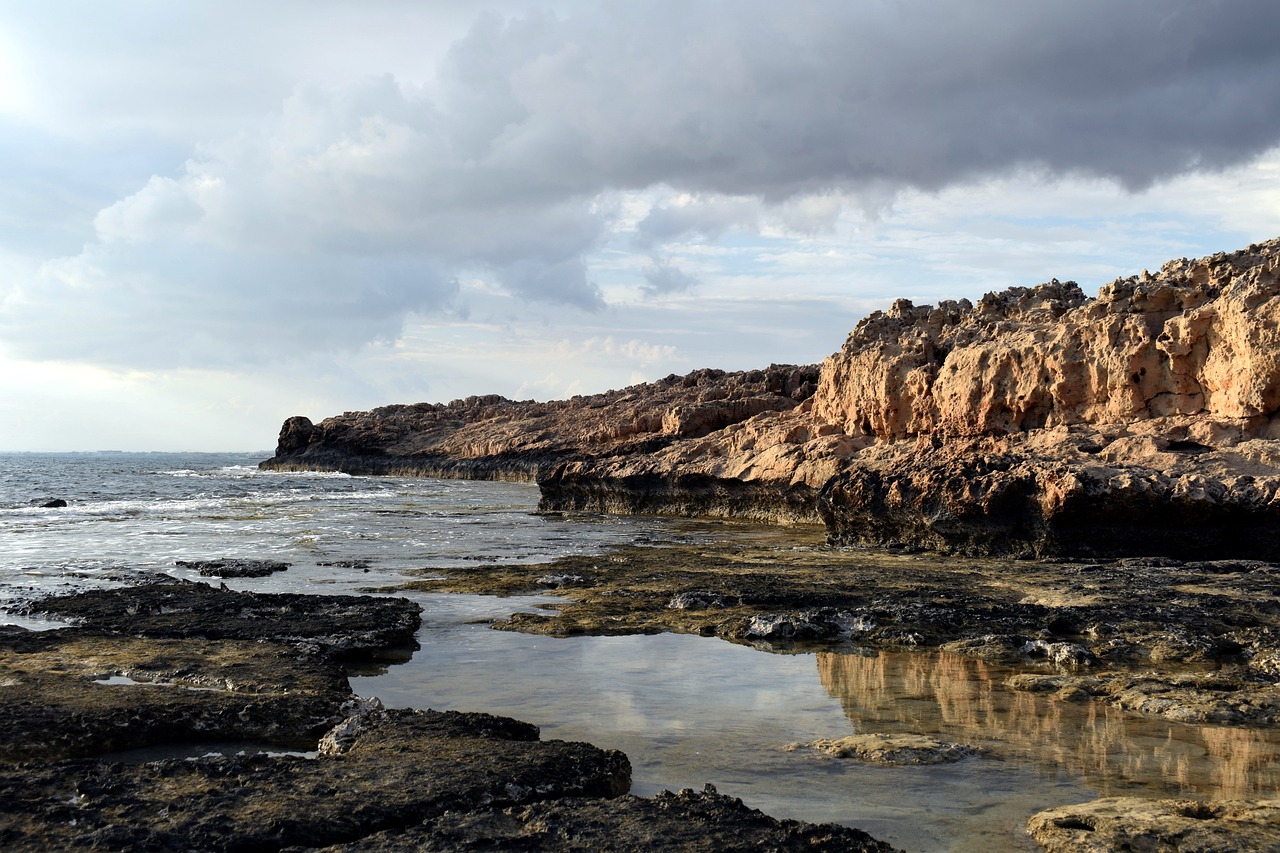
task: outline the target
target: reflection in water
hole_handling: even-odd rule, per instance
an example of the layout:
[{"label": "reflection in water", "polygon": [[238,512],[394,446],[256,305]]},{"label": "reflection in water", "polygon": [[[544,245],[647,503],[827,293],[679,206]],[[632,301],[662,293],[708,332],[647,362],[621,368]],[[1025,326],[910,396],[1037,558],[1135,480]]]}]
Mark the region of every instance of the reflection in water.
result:
[{"label": "reflection in water", "polygon": [[[1108,794],[1238,796],[1275,790],[1280,733],[1191,726],[1129,718],[1097,703],[1073,704],[1004,688],[1010,670],[947,654],[816,655],[804,654],[767,654],[745,646],[687,634],[554,638],[493,630],[475,621],[535,606],[545,599],[500,599],[478,596],[408,593],[424,606],[420,649],[409,662],[351,679],[357,694],[377,696],[389,706],[488,711],[539,724],[544,738],[580,740],[627,753],[633,768],[633,792],[647,797],[664,788],[700,787],[707,782],[772,816],[856,826],[904,850],[961,853],[1038,850],[1024,828],[1034,812]],[[982,746],[992,757],[924,767],[883,767],[785,748],[791,743],[843,737],[854,731],[913,731]]]},{"label": "reflection in water", "polygon": [[1148,791],[1224,799],[1275,795],[1280,788],[1280,732],[1194,725],[1133,717],[1099,702],[1069,702],[1045,695],[1011,691],[1004,686],[1011,670],[954,654],[941,652],[932,654],[875,654],[818,653],[817,666],[823,686],[839,701],[856,732],[921,732],[983,747],[996,757],[1034,768],[1048,776],[1063,772],[1077,775],[1102,796]]}]

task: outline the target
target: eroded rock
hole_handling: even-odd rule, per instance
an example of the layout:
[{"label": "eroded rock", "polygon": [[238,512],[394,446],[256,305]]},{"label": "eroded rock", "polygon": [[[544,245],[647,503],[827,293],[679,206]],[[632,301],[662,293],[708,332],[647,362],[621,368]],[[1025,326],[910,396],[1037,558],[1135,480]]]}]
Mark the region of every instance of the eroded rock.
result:
[{"label": "eroded rock", "polygon": [[702,791],[661,792],[651,799],[628,796],[605,800],[563,799],[517,807],[440,815],[408,830],[384,833],[338,849],[334,853],[366,853],[420,849],[444,851],[484,850],[505,851],[630,851],[659,849],[671,851],[750,850],[794,851],[837,850],[853,853],[892,853],[893,848],[856,829],[828,824],[815,825],[788,820],[777,820],[745,806],[740,800],[720,795],[709,785]]},{"label": "eroded rock", "polygon": [[817,366],[774,365],[764,370],[734,372],[706,369],[605,393],[551,402],[513,401],[491,394],[443,404],[390,405],[367,412],[350,412],[315,423],[304,417],[290,417],[282,426],[276,455],[262,466],[281,470],[310,469],[383,474],[531,480],[565,460],[647,454],[675,442],[698,438],[765,413],[790,410],[812,395],[818,376]]},{"label": "eroded rock", "polygon": [[702,371],[605,394],[546,404],[515,403],[494,397],[348,413],[315,425],[298,417],[285,423],[271,467],[538,479],[544,511],[685,514],[827,524],[833,541],[1014,557],[1155,555],[1192,559],[1224,557],[1280,560],[1280,239],[1235,252],[1167,263],[1157,274],[1117,279],[1090,299],[1071,281],[1014,288],[979,299],[916,307],[905,299],[860,321],[840,351],[815,369],[780,366],[742,374]]},{"label": "eroded rock", "polygon": [[974,747],[958,743],[942,741],[926,735],[901,733],[897,734],[859,734],[837,739],[821,739],[810,743],[788,745],[788,751],[810,749],[835,758],[859,760],[868,763],[889,766],[917,766],[950,763],[979,755],[981,751]]},{"label": "eroded rock", "polygon": [[250,741],[309,748],[317,736],[347,715],[351,694],[343,669],[334,661],[290,647],[251,640],[194,641],[110,636],[78,628],[9,635],[0,644],[0,761],[51,760],[160,745],[206,741]]},{"label": "eroded rock", "polygon": [[420,621],[420,606],[406,599],[387,597],[256,593],[217,589],[206,584],[170,580],[121,589],[94,590],[42,599],[28,606],[29,612],[52,616],[101,630],[153,638],[229,639],[270,640],[333,653],[365,655],[412,648]]},{"label": "eroded rock", "polygon": [[196,570],[201,576],[229,578],[240,577],[261,577],[287,570],[291,564],[279,561],[250,559],[224,558],[220,559],[197,561],[176,560],[177,567]]},{"label": "eroded rock", "polygon": [[314,759],[263,756],[211,757],[133,765],[72,761],[0,771],[0,845],[7,849],[178,849],[210,851],[324,846],[348,842],[382,831],[405,829],[442,814],[515,806],[560,797],[615,797],[627,791],[630,769],[625,755],[584,744],[503,737],[516,721],[428,711],[386,711],[361,731],[344,755]]},{"label": "eroded rock", "polygon": [[1028,821],[1029,833],[1050,853],[1106,853],[1119,850],[1220,851],[1227,853],[1263,853],[1280,849],[1280,800],[1206,802],[1197,800],[1154,800],[1125,797],[1115,797],[1042,811]]}]

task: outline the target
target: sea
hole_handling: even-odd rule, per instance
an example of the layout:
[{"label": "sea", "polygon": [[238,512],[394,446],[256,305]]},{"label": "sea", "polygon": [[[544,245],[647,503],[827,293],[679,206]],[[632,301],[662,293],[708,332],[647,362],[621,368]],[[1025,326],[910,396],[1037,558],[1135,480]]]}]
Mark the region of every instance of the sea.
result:
[{"label": "sea", "polygon": [[[1043,808],[1115,796],[1273,797],[1280,788],[1280,735],[1272,732],[1137,719],[1096,703],[1073,703],[1006,689],[1011,670],[946,653],[888,653],[852,648],[790,654],[691,635],[552,638],[493,630],[486,622],[522,610],[546,612],[551,595],[505,597],[405,592],[424,608],[418,650],[410,660],[354,675],[356,693],[379,697],[387,706],[488,711],[536,723],[545,738],[580,740],[624,751],[633,764],[633,794],[710,785],[776,817],[853,825],[908,851],[1038,850],[1025,831],[1026,818]],[[42,631],[59,624],[23,615],[24,604],[45,595],[132,583],[157,573],[258,591],[361,594],[463,565],[543,562],[565,555],[604,554],[611,546],[701,542],[710,547],[745,534],[786,541],[786,530],[673,519],[537,513],[538,488],[531,484],[263,471],[256,466],[268,453],[134,453],[0,454],[0,622]],[[873,732],[910,732],[977,746],[983,755],[951,764],[917,767],[878,767],[830,757],[794,745]],[[287,562],[289,570],[262,578],[206,580],[177,562],[218,558],[272,559]]]}]

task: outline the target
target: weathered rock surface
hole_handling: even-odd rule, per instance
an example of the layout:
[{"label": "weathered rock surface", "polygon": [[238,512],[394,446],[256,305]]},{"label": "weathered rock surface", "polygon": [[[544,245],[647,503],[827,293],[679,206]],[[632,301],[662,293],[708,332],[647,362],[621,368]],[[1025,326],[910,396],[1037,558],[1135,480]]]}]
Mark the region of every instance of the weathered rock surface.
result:
[{"label": "weathered rock surface", "polygon": [[421,622],[419,606],[404,598],[239,592],[196,583],[168,580],[123,589],[91,590],[75,594],[45,598],[30,605],[27,611],[67,620],[103,631],[150,638],[224,640],[267,640],[338,655],[359,656],[388,653],[416,647],[414,636]]},{"label": "weathered rock surface", "polygon": [[733,373],[716,370],[701,370],[607,393],[550,402],[512,401],[496,395],[469,398],[444,405],[424,404],[386,406],[369,412],[350,412],[313,424],[307,417],[290,417],[282,427],[275,457],[261,464],[266,468],[336,470],[352,473],[393,474],[471,478],[531,480],[561,460],[649,454],[679,440],[700,437],[763,413],[789,410],[812,395],[818,378],[818,368],[775,365],[763,370]]},{"label": "weathered rock surface", "polygon": [[1117,280],[1088,300],[1072,282],[988,294],[975,306],[960,302],[917,308],[904,301],[861,322],[840,352],[827,360],[813,403],[814,417],[852,435],[877,439],[824,487],[819,507],[836,540],[1027,556],[1144,553],[1189,557],[1230,556],[1275,558],[1280,552],[1280,424],[1273,423],[1280,395],[1280,240],[1231,254],[1170,262],[1156,274]]},{"label": "weathered rock surface", "polygon": [[1119,424],[1173,416],[1200,416],[1207,422],[1238,426],[1254,436],[1268,432],[1270,418],[1280,406],[1280,240],[1238,252],[1165,264],[1158,274],[1115,280],[1089,300],[1074,282],[1056,282],[987,295],[975,306],[965,302],[916,307],[904,299],[860,322],[840,353],[827,360],[814,402],[814,415],[852,435],[869,434],[885,439],[922,435],[961,436],[1002,435],[1071,424]]},{"label": "weathered rock surface", "polygon": [[290,564],[280,561],[248,559],[225,558],[221,559],[193,561],[179,560],[175,562],[178,567],[196,570],[201,576],[230,578],[235,577],[261,577],[287,570]]},{"label": "weathered rock surface", "polygon": [[1111,851],[1199,851],[1203,853],[1261,853],[1280,849],[1280,800],[1205,802],[1194,800],[1158,800],[1118,797],[1047,810],[1036,815],[1027,823],[1032,836],[1050,853],[1107,853]]},{"label": "weathered rock surface", "polygon": [[918,766],[951,763],[979,755],[981,751],[968,745],[940,740],[930,736],[915,734],[885,734],[875,733],[848,736],[836,739],[822,739],[806,744],[791,744],[786,747],[790,751],[809,749],[835,758],[853,759],[884,766]]},{"label": "weathered rock surface", "polygon": [[543,509],[726,516],[781,521],[823,521],[835,542],[927,548],[955,553],[1024,556],[1142,556],[1280,558],[1280,239],[1235,252],[1169,262],[1157,273],[1115,280],[1090,299],[1071,281],[1015,288],[980,299],[917,307],[904,300],[859,322],[841,350],[815,369],[778,367],[743,375],[704,371],[594,397],[541,405],[477,397],[448,406],[393,407],[329,419],[318,426],[298,417],[286,422],[272,467],[322,467],[354,471],[538,478]]},{"label": "weathered rock surface", "polygon": [[1217,451],[1185,438],[1190,427],[1161,418],[1110,431],[1068,426],[1000,437],[942,440],[936,437],[881,443],[862,451],[843,472],[824,484],[817,506],[834,541],[937,550],[953,553],[1045,557],[1165,556],[1186,559],[1238,558],[1275,559],[1280,556],[1280,472],[1276,441],[1232,435]]},{"label": "weathered rock surface", "polygon": [[838,850],[853,853],[890,853],[894,849],[856,829],[828,824],[818,825],[775,819],[745,806],[740,800],[718,794],[711,785],[699,793],[687,788],[677,793],[664,791],[651,798],[625,796],[613,799],[560,799],[518,807],[497,808],[461,814],[447,813],[406,831],[385,833],[333,849],[335,853],[365,853],[418,850],[447,851],[586,851],[738,851],[752,853],[759,850],[788,851]]},{"label": "weathered rock surface", "polygon": [[343,669],[330,659],[272,643],[226,640],[195,645],[187,640],[139,640],[78,629],[17,634],[0,642],[0,761],[53,760],[162,745],[219,741],[247,741],[310,748],[319,735],[344,717],[352,696]]},{"label": "weathered rock surface", "polygon": [[349,714],[353,699],[341,660],[402,655],[412,646],[420,618],[418,605],[405,599],[346,596],[252,594],[171,580],[119,589],[106,589],[45,598],[30,605],[33,611],[77,622],[80,627],[41,632],[11,631],[0,637],[0,761],[65,758],[160,745],[217,741],[249,741],[310,747],[321,733]]},{"label": "weathered rock surface", "polygon": [[[855,829],[775,820],[711,791],[626,798],[631,769],[625,754],[580,743],[541,740],[536,725],[476,712],[385,710],[378,701],[353,696],[341,661],[356,651],[373,654],[381,644],[400,645],[405,624],[417,622],[417,606],[400,598],[252,595],[190,583],[161,583],[43,600],[43,607],[95,626],[31,632],[16,628],[0,631],[0,849],[20,851],[71,850],[267,850],[333,848],[348,850],[633,850],[892,850]],[[203,757],[158,759],[116,754],[136,747],[200,753]],[[369,625],[381,609],[388,630]],[[281,746],[318,756],[279,753]]]},{"label": "weathered rock surface", "polygon": [[507,726],[484,727],[445,712],[387,711],[363,730],[355,744],[341,757],[244,756],[175,760],[133,765],[80,760],[0,772],[0,845],[6,849],[247,850],[321,846],[349,842],[377,832],[407,828],[445,813],[517,805],[566,796],[611,797],[626,792],[631,771],[625,755],[584,744],[537,740],[537,736],[505,739]]}]

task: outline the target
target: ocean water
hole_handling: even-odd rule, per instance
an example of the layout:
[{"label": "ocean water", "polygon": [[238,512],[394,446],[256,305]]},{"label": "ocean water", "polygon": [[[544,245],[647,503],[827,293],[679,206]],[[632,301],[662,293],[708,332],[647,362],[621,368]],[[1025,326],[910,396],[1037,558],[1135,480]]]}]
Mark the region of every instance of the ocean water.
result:
[{"label": "ocean water", "polygon": [[[337,473],[260,471],[256,464],[268,454],[77,453],[41,454],[0,454],[0,621],[20,621],[1,611],[37,594],[135,580],[138,572],[157,572],[198,580],[197,572],[175,566],[178,560],[245,558],[281,560],[292,565],[288,571],[260,579],[227,579],[228,586],[262,591],[341,592],[403,580],[405,570],[445,568],[471,560],[541,562],[562,555],[597,552],[611,544],[649,541],[672,533],[671,526],[657,520],[602,517],[574,519],[536,515],[537,489],[531,484],[395,478],[359,478]],[[67,500],[66,508],[43,508],[52,499]]]},{"label": "ocean water", "polygon": [[[490,711],[534,722],[545,736],[585,741],[625,751],[632,761],[634,793],[712,785],[774,816],[852,824],[909,851],[1035,850],[1023,827],[1039,809],[1114,795],[1228,798],[1274,796],[1280,791],[1280,733],[1140,720],[1100,705],[1011,692],[1003,684],[1012,671],[944,653],[890,654],[852,650],[782,655],[713,639],[684,635],[552,638],[493,631],[482,620],[547,604],[545,595],[505,598],[410,593],[424,608],[419,650],[410,661],[352,678],[357,693],[377,696],[390,706]],[[123,583],[153,571],[200,580],[175,561],[228,557],[276,559],[292,564],[289,570],[269,577],[225,580],[230,587],[263,591],[351,592],[398,582],[407,570],[441,570],[479,560],[537,562],[568,554],[597,553],[612,545],[742,536],[786,538],[786,531],[648,518],[536,515],[537,489],[528,484],[357,477],[258,471],[259,454],[0,454],[0,620],[42,629],[53,626],[13,614],[25,600],[52,592]],[[951,765],[886,768],[827,758],[787,745],[864,732],[914,732],[980,746],[986,754]],[[64,509],[41,508],[52,497],[69,501]]]}]

